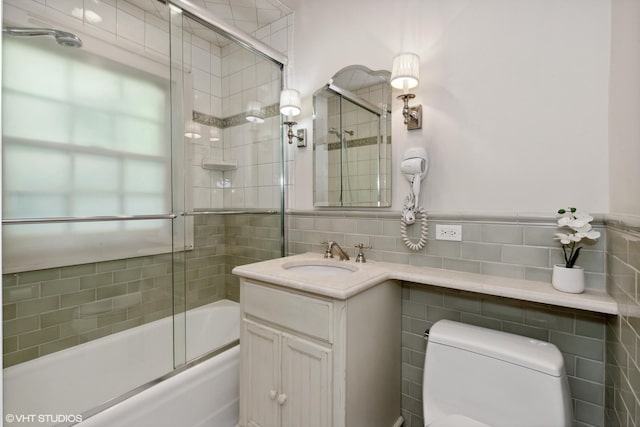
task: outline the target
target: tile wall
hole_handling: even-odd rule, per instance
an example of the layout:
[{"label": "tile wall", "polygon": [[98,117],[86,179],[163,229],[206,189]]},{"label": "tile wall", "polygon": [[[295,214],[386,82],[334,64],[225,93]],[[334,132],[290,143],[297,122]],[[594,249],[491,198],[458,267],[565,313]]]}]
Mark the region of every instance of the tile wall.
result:
[{"label": "tile wall", "polygon": [[640,221],[636,218],[612,218],[607,220],[607,289],[617,302],[620,310],[620,316],[610,318],[607,327],[607,354],[606,387],[607,396],[606,426],[614,426],[635,427],[640,426]]},{"label": "tile wall", "polygon": [[563,354],[570,385],[574,417],[574,426],[604,426],[604,410],[605,334],[606,316],[578,310],[566,309],[546,305],[435,287],[405,283],[403,287],[402,314],[402,408],[406,427],[420,427],[424,425],[422,415],[422,379],[425,353],[427,344],[423,337],[424,331],[440,319],[448,319],[525,336],[555,344]]},{"label": "tile wall", "polygon": [[[26,361],[171,315],[173,299],[171,254],[157,255],[3,275],[3,361],[5,367]],[[230,271],[237,265],[280,257],[280,216],[276,214],[247,214],[233,216],[206,215],[196,216],[194,249],[186,253],[186,290],[187,308],[192,308],[224,298],[239,301],[239,287],[237,278]],[[179,265],[177,271],[185,271],[184,265]]]},{"label": "tile wall", "polygon": [[[425,250],[417,253],[407,250],[399,236],[399,212],[299,211],[288,215],[288,253],[323,252],[323,240],[335,240],[351,254],[355,254],[353,246],[361,241],[374,247],[365,253],[368,259],[541,281],[550,283],[552,265],[561,261],[560,249],[553,237],[556,227],[554,218],[514,217],[485,217],[466,215],[433,216],[430,222],[429,241]],[[519,334],[554,343],[563,352],[570,381],[575,426],[604,426],[605,388],[604,384],[606,316],[582,311],[408,283],[403,285],[402,354],[402,408],[406,427],[422,427],[422,371],[426,344],[422,337],[424,330],[439,319],[450,319]],[[602,240],[583,250],[580,261],[587,273],[588,287],[604,290],[605,274],[605,244]],[[436,241],[434,237],[435,224],[462,224],[463,242]],[[595,228],[604,231],[602,222],[596,221]]]},{"label": "tile wall", "polygon": [[[282,81],[280,69],[274,63],[235,44],[229,44],[219,47],[194,35],[188,35],[191,41],[191,53],[185,56],[185,61],[190,71],[193,88],[193,110],[208,120],[197,120],[202,126],[202,138],[188,141],[192,145],[191,164],[194,208],[230,209],[247,208],[276,209],[280,207],[280,116],[277,108]],[[284,17],[254,32],[256,38],[277,50],[286,54],[292,29],[292,18]],[[237,169],[223,172],[201,168],[203,160],[238,161]],[[250,103],[256,103],[261,107],[264,123],[250,123],[245,118],[247,108]],[[185,52],[190,48],[185,43]]]},{"label": "tile wall", "polygon": [[[552,238],[557,230],[554,218],[516,216],[512,217],[460,215],[431,215],[429,223],[429,240],[425,249],[418,252],[411,251],[405,247],[399,232],[401,212],[384,211],[294,211],[288,213],[288,253],[323,252],[322,241],[331,240],[338,242],[352,255],[355,251],[354,246],[361,242],[374,247],[365,253],[368,259],[508,277],[541,281],[550,283],[553,264],[562,262],[560,245]],[[603,238],[593,244],[584,246],[578,262],[585,268],[587,287],[605,290],[605,244]],[[462,226],[462,242],[455,242],[435,240],[435,224],[457,224]],[[409,227],[409,235],[417,242],[419,226]],[[594,221],[594,228],[604,232],[602,222]]]}]

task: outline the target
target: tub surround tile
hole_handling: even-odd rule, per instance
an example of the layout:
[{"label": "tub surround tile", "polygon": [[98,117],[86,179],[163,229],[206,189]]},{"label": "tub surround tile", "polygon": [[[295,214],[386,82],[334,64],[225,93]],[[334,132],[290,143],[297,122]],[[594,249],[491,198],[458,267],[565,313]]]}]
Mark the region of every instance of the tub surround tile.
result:
[{"label": "tub surround tile", "polygon": [[[170,254],[110,261],[29,272],[3,275],[4,312],[4,337],[9,340],[3,348],[5,367],[19,363],[171,315],[173,302],[172,259]],[[233,266],[280,256],[280,223],[277,215],[248,214],[231,217],[198,215],[195,222],[196,247],[174,264],[176,271],[185,271],[187,282],[176,280],[175,286],[177,300],[186,294],[187,308],[193,308],[224,298],[239,300],[238,278],[230,273]],[[60,337],[49,335],[56,329],[60,331]],[[23,346],[17,347],[21,339]],[[24,348],[25,343],[32,347]]]}]

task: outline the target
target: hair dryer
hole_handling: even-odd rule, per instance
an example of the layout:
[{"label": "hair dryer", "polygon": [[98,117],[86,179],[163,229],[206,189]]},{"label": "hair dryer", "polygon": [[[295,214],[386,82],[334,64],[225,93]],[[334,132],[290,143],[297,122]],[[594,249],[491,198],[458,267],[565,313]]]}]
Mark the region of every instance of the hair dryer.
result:
[{"label": "hair dryer", "polygon": [[[424,148],[411,148],[405,152],[404,160],[401,163],[401,172],[411,185],[411,191],[405,199],[402,219],[401,224],[401,235],[405,244],[412,250],[419,250],[423,248],[426,242],[428,228],[426,214],[423,208],[418,206],[421,182],[426,176],[428,168],[427,153]],[[416,243],[411,242],[406,231],[406,226],[415,223],[416,217],[416,213],[420,214],[422,218],[420,242]]]},{"label": "hair dryer", "polygon": [[428,168],[427,159],[427,151],[423,148],[411,148],[405,152],[404,159],[401,164],[401,171],[412,186],[412,192],[415,198],[414,206],[417,205],[419,197],[421,182],[426,176]]}]

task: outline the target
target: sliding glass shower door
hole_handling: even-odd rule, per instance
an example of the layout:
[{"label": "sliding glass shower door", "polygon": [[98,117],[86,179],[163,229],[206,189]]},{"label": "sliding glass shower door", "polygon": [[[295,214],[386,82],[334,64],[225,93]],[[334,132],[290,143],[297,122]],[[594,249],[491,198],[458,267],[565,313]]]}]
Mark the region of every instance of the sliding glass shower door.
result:
[{"label": "sliding glass shower door", "polygon": [[[100,2],[101,10],[67,7],[74,2],[3,1],[2,151],[2,219],[4,411],[13,414],[90,414],[202,356],[220,350],[220,345],[206,341],[211,334],[189,316],[190,310],[222,300],[239,301],[238,283],[231,271],[235,265],[283,256],[283,182],[281,120],[277,106],[283,66],[244,46],[170,4],[153,0]],[[164,327],[147,332],[120,348],[111,343],[153,324]],[[78,358],[63,371],[51,363],[70,351]]]},{"label": "sliding glass shower door", "polygon": [[176,220],[179,234],[173,234],[184,250],[174,253],[174,271],[181,276],[174,279],[175,343],[184,342],[184,347],[176,345],[176,363],[189,361],[215,349],[216,343],[205,343],[206,333],[185,314],[188,310],[225,300],[239,302],[238,279],[230,272],[237,265],[283,256],[282,163],[281,118],[278,107],[282,79],[281,64],[233,41],[223,33],[192,16],[174,11],[172,15],[172,79],[176,85],[174,89],[173,120],[175,141],[182,138],[184,145],[181,153],[174,153],[174,163],[182,173],[173,180],[184,191],[174,193],[174,206],[185,215]]}]

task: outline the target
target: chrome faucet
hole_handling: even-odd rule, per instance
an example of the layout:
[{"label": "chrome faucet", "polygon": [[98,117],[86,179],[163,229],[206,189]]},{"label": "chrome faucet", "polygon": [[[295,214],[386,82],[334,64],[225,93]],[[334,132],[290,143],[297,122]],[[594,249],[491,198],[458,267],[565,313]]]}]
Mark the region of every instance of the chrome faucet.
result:
[{"label": "chrome faucet", "polygon": [[326,244],[327,246],[324,256],[324,258],[332,258],[334,257],[333,253],[334,247],[337,251],[337,253],[341,261],[342,260],[349,260],[349,257],[347,253],[341,248],[337,242],[333,241],[324,241],[326,242],[322,242],[322,244]]}]

